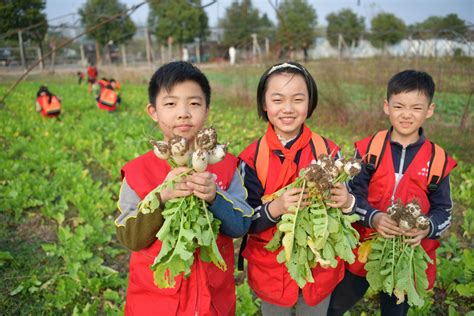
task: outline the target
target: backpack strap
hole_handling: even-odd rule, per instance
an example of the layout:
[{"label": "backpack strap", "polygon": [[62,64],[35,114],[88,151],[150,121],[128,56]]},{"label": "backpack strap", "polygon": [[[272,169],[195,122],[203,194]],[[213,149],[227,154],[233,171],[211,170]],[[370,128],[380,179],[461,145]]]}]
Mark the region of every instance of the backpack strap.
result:
[{"label": "backpack strap", "polygon": [[387,144],[389,135],[388,130],[384,130],[378,132],[373,136],[368,145],[365,159],[367,170],[372,174],[375,172],[379,165],[382,157],[384,153],[386,145]]},{"label": "backpack strap", "polygon": [[429,167],[428,174],[428,189],[431,193],[437,190],[440,182],[444,177],[445,172],[448,160],[447,154],[445,150],[436,144],[431,141],[432,150],[432,154]]},{"label": "backpack strap", "polygon": [[265,189],[269,162],[269,147],[265,135],[263,135],[259,140],[256,147],[255,158],[255,169],[258,177],[263,188]]},{"label": "backpack strap", "polygon": [[313,132],[312,134],[311,141],[310,143],[312,152],[316,160],[320,154],[329,154],[330,150],[329,144],[328,143],[326,139],[318,134]]}]

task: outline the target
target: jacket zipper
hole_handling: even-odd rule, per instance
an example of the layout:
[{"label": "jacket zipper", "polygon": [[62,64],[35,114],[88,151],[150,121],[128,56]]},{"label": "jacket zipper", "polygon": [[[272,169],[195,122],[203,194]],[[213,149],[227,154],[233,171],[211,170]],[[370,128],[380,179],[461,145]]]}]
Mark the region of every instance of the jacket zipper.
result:
[{"label": "jacket zipper", "polygon": [[395,185],[393,190],[391,199],[393,204],[394,200],[395,194],[399,183],[401,180],[403,176],[403,171],[406,153],[406,147],[403,147],[402,150],[399,166],[398,172],[399,178],[396,173],[395,177],[395,181],[396,179]]}]

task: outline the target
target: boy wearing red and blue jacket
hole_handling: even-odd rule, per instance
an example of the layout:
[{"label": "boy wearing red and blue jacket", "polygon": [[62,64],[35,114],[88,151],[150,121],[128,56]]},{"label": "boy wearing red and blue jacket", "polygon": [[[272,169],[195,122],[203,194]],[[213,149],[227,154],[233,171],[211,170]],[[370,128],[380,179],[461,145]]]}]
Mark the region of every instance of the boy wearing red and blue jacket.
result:
[{"label": "boy wearing red and blue jacket", "polygon": [[[413,70],[407,70],[397,74],[390,79],[387,89],[387,98],[384,102],[384,112],[388,116],[392,126],[388,132],[388,137],[377,168],[373,171],[368,165],[364,164],[360,173],[351,181],[351,189],[357,200],[356,212],[361,216],[361,221],[355,224],[360,233],[362,241],[375,231],[387,238],[392,238],[396,235],[407,236],[406,242],[414,247],[420,244],[435,263],[429,264],[426,271],[429,282],[429,289],[433,286],[436,274],[436,249],[439,245],[438,238],[450,226],[452,205],[449,174],[457,164],[451,157],[447,157],[444,176],[435,187],[429,187],[428,173],[435,145],[426,138],[422,126],[426,119],[434,114],[435,105],[432,101],[435,90],[435,85],[431,76],[426,73]],[[369,287],[363,263],[357,261],[353,264],[348,266],[343,280],[336,288],[332,295],[328,315],[342,315],[361,299]],[[386,213],[387,208],[393,201],[399,199],[405,204],[415,199],[419,201],[423,213],[430,218],[430,227],[424,231],[416,228],[402,230]],[[382,315],[406,315],[409,307],[406,301],[396,305],[397,297],[380,292],[379,296]],[[372,137],[368,137],[356,143],[356,156],[366,158]]]}]

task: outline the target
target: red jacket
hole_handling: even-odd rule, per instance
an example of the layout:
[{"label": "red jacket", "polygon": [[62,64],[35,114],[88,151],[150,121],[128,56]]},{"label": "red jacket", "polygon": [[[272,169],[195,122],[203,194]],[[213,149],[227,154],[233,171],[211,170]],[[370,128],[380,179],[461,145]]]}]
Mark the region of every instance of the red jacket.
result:
[{"label": "red jacket", "polygon": [[[149,247],[137,252],[132,252],[130,260],[129,280],[125,308],[125,315],[234,315],[236,299],[235,294],[235,283],[233,275],[234,257],[234,250],[232,238],[219,234],[217,241],[218,248],[227,265],[227,271],[222,271],[213,264],[201,261],[197,251],[190,275],[186,280],[181,276],[175,277],[176,287],[169,289],[160,289],[153,283],[153,274],[150,268],[161,248],[161,243],[158,239]],[[143,199],[148,193],[161,184],[169,171],[170,167],[167,162],[158,158],[151,151],[125,164],[121,171],[130,187]],[[229,186],[236,168],[237,159],[228,153],[224,160],[216,164],[209,165],[207,171],[217,174],[216,182],[225,189]]]},{"label": "red jacket", "polygon": [[[254,290],[258,297],[273,304],[288,307],[295,305],[298,299],[299,292],[299,288],[297,284],[291,277],[285,265],[277,262],[276,258],[279,251],[271,252],[263,248],[273,237],[277,229],[275,225],[273,227],[259,233],[253,234],[249,234],[248,240],[243,255],[248,261],[248,279],[250,287]],[[302,290],[304,299],[308,305],[312,306],[316,305],[325,299],[342,279],[344,275],[344,265],[338,257],[339,262],[336,268],[323,269],[319,265],[312,270],[315,283],[307,283]],[[257,146],[257,141],[248,146],[241,154],[240,158],[249,166],[255,170],[255,154]],[[270,156],[268,170],[270,170],[267,183],[275,180],[282,165],[279,158],[272,152]],[[308,143],[302,150],[298,164],[298,174],[299,170],[308,166],[314,158],[311,147]],[[334,156],[339,149],[335,144],[328,140],[329,150]],[[290,181],[286,185],[292,182],[296,179],[296,174]],[[265,195],[273,193],[265,191]]]},{"label": "red jacket", "polygon": [[105,87],[100,89],[100,94],[98,98],[97,99],[97,106],[102,110],[111,111],[115,111],[117,107],[118,96],[117,92],[112,89]]},{"label": "red jacket", "polygon": [[51,102],[49,102],[50,98],[48,95],[42,95],[37,97],[37,103],[40,105],[41,109],[41,115],[44,117],[49,117],[51,118],[59,116],[59,115],[61,111],[61,104],[59,100],[56,96],[52,95],[51,98]]},{"label": "red jacket", "polygon": [[[430,142],[427,138],[424,143],[405,172],[396,189],[396,192],[393,192],[395,185],[395,172],[392,159],[391,146],[387,145],[381,161],[377,169],[371,178],[368,189],[368,201],[375,209],[385,212],[390,204],[393,193],[395,200],[400,199],[404,205],[415,199],[419,201],[423,213],[427,214],[430,208],[430,203],[428,199],[428,181],[426,172],[422,172],[429,164],[432,154],[432,147]],[[437,240],[429,239],[424,239],[421,243],[422,246],[433,261],[433,264],[429,264],[427,270],[427,274],[429,282],[429,288],[433,287],[436,275],[436,250],[440,244]],[[352,265],[348,265],[348,270],[357,275],[365,277],[367,272],[364,268],[365,264],[358,261],[357,258],[358,247],[353,250],[356,255],[356,260]],[[360,233],[360,240],[363,241],[376,230],[355,223],[354,226]],[[372,137],[369,137],[360,141],[355,144],[358,151],[363,157],[366,154],[368,145]],[[457,164],[451,157],[448,157],[445,173],[446,177]]]}]

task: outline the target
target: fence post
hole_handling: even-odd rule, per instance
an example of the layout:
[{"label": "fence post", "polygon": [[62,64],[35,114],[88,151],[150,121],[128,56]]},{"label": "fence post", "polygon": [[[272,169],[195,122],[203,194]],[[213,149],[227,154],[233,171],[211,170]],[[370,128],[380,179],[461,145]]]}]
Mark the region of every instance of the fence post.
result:
[{"label": "fence post", "polygon": [[82,43],[80,46],[81,63],[82,67],[85,67],[87,65],[85,57],[84,47]]},{"label": "fence post", "polygon": [[123,64],[126,68],[127,67],[127,63],[126,50],[125,44],[123,44],[121,45],[122,57]]},{"label": "fence post", "polygon": [[145,31],[145,35],[146,53],[148,65],[152,63],[151,58],[151,52],[150,41],[148,29],[146,26]]},{"label": "fence post", "polygon": [[38,58],[40,61],[40,69],[43,70],[44,68],[44,63],[42,59],[42,53],[40,47],[37,47],[37,52]]},{"label": "fence post", "polygon": [[25,55],[23,42],[22,35],[22,31],[20,31],[18,32],[19,44],[21,60],[21,63],[22,67],[26,68]]}]

